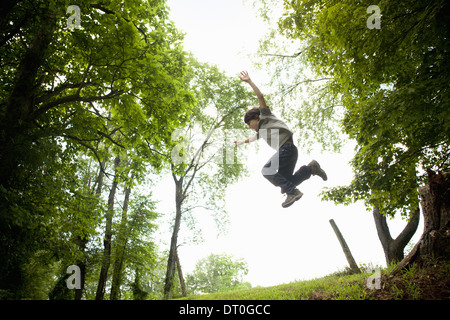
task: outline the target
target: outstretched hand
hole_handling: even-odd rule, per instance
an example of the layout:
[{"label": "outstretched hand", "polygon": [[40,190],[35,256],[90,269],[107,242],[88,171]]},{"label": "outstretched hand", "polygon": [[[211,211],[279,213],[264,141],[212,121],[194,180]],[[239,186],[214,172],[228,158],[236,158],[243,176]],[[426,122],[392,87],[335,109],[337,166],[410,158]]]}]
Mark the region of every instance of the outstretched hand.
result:
[{"label": "outstretched hand", "polygon": [[239,78],[243,81],[248,82],[251,80],[249,75],[247,71],[241,71]]}]

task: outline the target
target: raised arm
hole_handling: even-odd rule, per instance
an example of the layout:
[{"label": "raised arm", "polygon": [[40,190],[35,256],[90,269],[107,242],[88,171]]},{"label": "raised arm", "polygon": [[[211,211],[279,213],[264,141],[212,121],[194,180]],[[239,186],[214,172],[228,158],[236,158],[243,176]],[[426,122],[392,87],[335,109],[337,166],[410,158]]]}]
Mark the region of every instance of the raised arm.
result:
[{"label": "raised arm", "polygon": [[258,138],[258,136],[256,135],[253,136],[245,140],[238,141],[234,141],[235,145],[237,146],[241,145],[245,143],[248,143],[256,141]]},{"label": "raised arm", "polygon": [[255,93],[257,97],[259,102],[259,106],[262,108],[267,108],[267,106],[263,95],[259,89],[253,82],[250,77],[247,71],[242,71],[240,77],[241,80],[248,83],[251,87]]}]

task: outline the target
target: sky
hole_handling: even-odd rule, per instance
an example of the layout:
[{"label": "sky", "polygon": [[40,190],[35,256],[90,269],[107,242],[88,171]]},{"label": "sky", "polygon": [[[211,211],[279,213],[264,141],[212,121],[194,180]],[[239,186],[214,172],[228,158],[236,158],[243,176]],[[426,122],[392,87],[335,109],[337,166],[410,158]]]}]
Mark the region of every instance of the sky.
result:
[{"label": "sky", "polygon": [[[244,154],[248,151],[248,158],[242,159],[247,165],[251,174],[228,188],[226,202],[230,222],[227,235],[218,236],[212,218],[199,213],[199,218],[205,241],[196,245],[185,244],[178,249],[184,275],[193,271],[198,260],[212,254],[226,253],[245,260],[250,270],[244,280],[255,286],[268,286],[320,277],[343,269],[349,265],[329,222],[333,218],[342,233],[357,263],[385,266],[385,258],[376,230],[371,212],[367,211],[362,202],[346,206],[321,201],[319,195],[323,188],[349,184],[352,179],[352,170],[349,164],[354,152],[354,143],[348,142],[339,154],[313,151],[309,154],[300,153],[296,169],[314,159],[319,162],[328,175],[328,182],[313,176],[298,187],[305,195],[287,210],[280,206],[284,199],[279,190],[262,176],[261,169],[274,152],[264,141],[258,141],[260,149],[257,153],[251,146],[245,146]],[[255,83],[263,90],[267,89],[268,75],[262,70],[256,70],[249,56],[256,53],[259,40],[268,29],[252,8],[250,1],[234,0],[168,0],[171,18],[179,29],[185,32],[185,50],[191,51],[198,60],[215,64],[229,75],[237,75],[242,70],[247,70]],[[154,189],[154,196],[160,201],[158,209],[163,212],[174,211],[174,183],[171,177],[162,177]],[[407,223],[400,218],[388,221],[394,239]],[[417,242],[423,230],[422,220],[412,241]],[[166,244],[168,249],[171,233],[167,233]],[[276,115],[276,105],[273,110]]]},{"label": "sky", "polygon": [[244,5],[241,0],[168,0],[168,4],[171,9],[171,18],[179,29],[185,32],[185,49],[194,52],[198,60],[216,64],[223,70],[229,73],[237,73],[242,69],[246,67],[250,67],[250,61],[245,58],[246,54],[251,53],[257,45],[260,38],[264,33],[265,27],[263,23],[257,20],[252,10],[250,5]]}]

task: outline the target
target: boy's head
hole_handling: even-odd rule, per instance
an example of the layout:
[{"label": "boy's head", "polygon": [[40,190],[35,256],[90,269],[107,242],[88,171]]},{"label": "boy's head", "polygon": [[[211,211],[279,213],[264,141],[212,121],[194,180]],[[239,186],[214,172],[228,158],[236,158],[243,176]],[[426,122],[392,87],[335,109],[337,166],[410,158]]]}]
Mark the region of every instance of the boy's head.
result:
[{"label": "boy's head", "polygon": [[244,121],[249,127],[255,131],[258,131],[259,120],[260,114],[260,109],[257,107],[255,107],[246,111],[244,118]]}]

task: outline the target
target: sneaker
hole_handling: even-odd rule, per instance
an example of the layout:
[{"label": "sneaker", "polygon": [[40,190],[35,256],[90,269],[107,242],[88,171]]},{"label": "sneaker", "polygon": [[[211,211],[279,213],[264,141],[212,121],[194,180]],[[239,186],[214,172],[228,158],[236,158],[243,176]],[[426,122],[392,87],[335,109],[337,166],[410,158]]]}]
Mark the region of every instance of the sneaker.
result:
[{"label": "sneaker", "polygon": [[286,208],[290,206],[296,201],[300,199],[303,195],[303,193],[297,189],[295,189],[291,194],[287,194],[287,196],[286,200],[282,203],[282,207],[285,208]]},{"label": "sneaker", "polygon": [[311,166],[311,171],[312,175],[317,175],[323,179],[325,182],[327,179],[327,175],[323,169],[322,169],[317,161],[314,160],[309,163],[309,166]]}]

